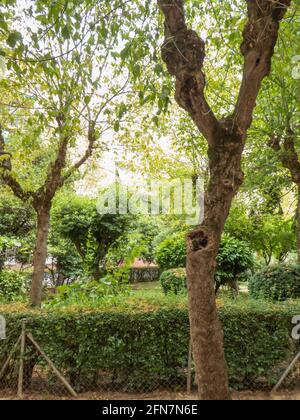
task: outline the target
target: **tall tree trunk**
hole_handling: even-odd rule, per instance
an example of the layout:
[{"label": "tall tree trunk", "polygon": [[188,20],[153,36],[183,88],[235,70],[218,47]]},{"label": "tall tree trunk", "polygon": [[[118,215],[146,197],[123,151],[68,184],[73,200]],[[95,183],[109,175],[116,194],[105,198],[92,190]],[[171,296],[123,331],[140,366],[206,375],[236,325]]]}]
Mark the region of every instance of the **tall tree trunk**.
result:
[{"label": "tall tree trunk", "polygon": [[219,120],[210,107],[204,93],[206,84],[203,69],[205,57],[205,43],[194,30],[188,28],[185,20],[184,0],[157,0],[165,18],[165,40],[162,50],[162,57],[167,65],[168,72],[176,78],[176,87],[175,98],[179,106],[187,112],[207,141],[209,148],[210,182],[205,197],[205,219],[200,227],[188,235],[187,267],[189,296],[189,308],[194,357],[200,399],[229,399],[227,370],[223,347],[223,334],[218,318],[214,289],[214,279],[217,254],[226,219],[229,212],[232,200],[243,180],[243,174],[241,170],[241,158],[262,81],[270,73],[271,61],[278,36],[279,24],[290,4],[290,0],[273,1],[265,0],[247,0],[248,19],[243,32],[243,42],[241,46],[241,52],[244,57],[244,69],[238,97],[233,114],[224,120]]},{"label": "tall tree trunk", "polygon": [[241,157],[243,148],[239,136],[235,137],[233,135],[216,142],[217,147],[210,147],[209,153],[211,162],[210,166],[211,180],[205,198],[205,220],[199,228],[188,235],[188,251],[187,266],[189,297],[189,308],[194,357],[199,394],[201,399],[229,399],[227,367],[224,354],[222,329],[219,321],[215,299],[214,278],[216,266],[216,258],[219,248],[221,236],[232,200],[243,180],[243,174],[241,170]]},{"label": "tall tree trunk", "polygon": [[49,231],[50,223],[50,209],[46,209],[42,208],[38,212],[37,235],[35,248],[34,252],[33,263],[33,273],[31,286],[30,301],[31,305],[35,307],[40,307],[42,300],[42,289],[44,277],[45,267],[47,255],[47,243]]},{"label": "tall tree trunk", "polygon": [[300,264],[300,184],[298,184],[297,187],[297,203],[296,222],[297,240],[297,250],[298,260],[298,264]]},{"label": "tall tree trunk", "polygon": [[105,276],[106,272],[105,261],[106,252],[105,245],[101,243],[99,243],[97,248],[95,257],[93,263],[93,269],[92,273],[94,280],[100,280],[101,277]]}]

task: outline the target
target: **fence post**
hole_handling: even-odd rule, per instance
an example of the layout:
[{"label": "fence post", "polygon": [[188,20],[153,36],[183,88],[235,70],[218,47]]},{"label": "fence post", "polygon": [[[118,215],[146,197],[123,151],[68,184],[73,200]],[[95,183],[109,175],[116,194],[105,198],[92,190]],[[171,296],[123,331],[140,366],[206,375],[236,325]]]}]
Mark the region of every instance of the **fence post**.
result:
[{"label": "fence post", "polygon": [[191,391],[192,373],[192,341],[190,337],[189,342],[188,360],[187,385],[187,393],[190,393]]},{"label": "fence post", "polygon": [[26,320],[22,320],[22,328],[21,337],[20,356],[19,372],[18,381],[18,392],[17,394],[18,398],[22,399],[23,397],[23,388],[24,368],[24,355],[25,351],[26,333]]}]

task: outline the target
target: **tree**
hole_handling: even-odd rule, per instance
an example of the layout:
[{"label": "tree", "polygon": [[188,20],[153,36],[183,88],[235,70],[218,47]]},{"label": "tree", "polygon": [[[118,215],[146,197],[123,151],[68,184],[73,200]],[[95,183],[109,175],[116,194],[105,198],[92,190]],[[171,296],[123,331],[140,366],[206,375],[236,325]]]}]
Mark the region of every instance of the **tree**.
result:
[{"label": "tree", "polygon": [[271,67],[271,60],[278,36],[280,22],[283,18],[291,0],[276,1],[260,0],[247,2],[248,10],[248,20],[244,29],[241,50],[244,60],[244,69],[238,99],[234,109],[227,118],[218,119],[207,102],[204,92],[205,86],[205,76],[203,70],[205,55],[205,44],[195,31],[188,29],[185,17],[184,0],[158,0],[159,6],[165,17],[165,40],[162,50],[163,59],[166,63],[170,74],[176,78],[176,102],[188,113],[208,142],[208,148],[210,179],[205,198],[205,218],[201,226],[188,235],[188,245],[187,266],[189,297],[189,309],[195,366],[200,399],[228,399],[229,395],[227,370],[223,346],[223,335],[218,317],[213,286],[217,254],[222,234],[232,201],[243,181],[243,173],[241,167],[241,159],[245,144],[247,132],[251,124],[254,110],[263,79],[269,74]]},{"label": "tree", "polygon": [[231,236],[247,243],[259,256],[263,258],[266,265],[270,264],[273,258],[280,262],[284,262],[289,254],[296,250],[296,238],[294,224],[292,219],[281,214],[274,214],[270,213],[270,203],[268,198],[266,202],[260,202],[261,206],[255,201],[246,207],[236,200],[231,210],[225,226],[225,232]]},{"label": "tree", "polygon": [[298,51],[295,46],[299,37],[299,20],[295,20],[292,25],[288,22],[285,23],[285,27],[279,40],[278,56],[274,63],[272,75],[264,87],[263,94],[258,107],[258,117],[255,122],[253,127],[260,139],[263,137],[270,148],[269,152],[265,151],[262,153],[261,148],[259,153],[267,156],[269,167],[269,171],[277,172],[275,183],[271,186],[273,190],[272,197],[281,196],[283,187],[296,190],[296,215],[297,237],[298,261],[300,264],[300,186],[299,131],[299,122],[300,100],[299,82],[297,73],[299,66],[297,62],[298,56],[295,56]]},{"label": "tree", "polygon": [[[123,6],[122,2],[105,0],[99,5],[97,1],[51,2],[40,0],[27,5],[23,2],[21,8],[12,1],[0,6],[0,14],[6,18],[5,25],[1,23],[1,41],[5,38],[6,43],[1,50],[1,56],[5,58],[7,66],[6,77],[0,82],[1,97],[6,98],[2,105],[0,127],[0,178],[3,184],[7,185],[19,199],[32,205],[37,215],[37,233],[33,261],[34,266],[31,287],[30,301],[33,306],[40,306],[50,222],[50,212],[55,195],[89,159],[93,152],[106,147],[98,143],[102,134],[109,129],[121,123],[127,107],[119,98],[126,90],[127,80],[120,68],[116,63],[120,58],[118,41],[130,31],[129,19],[130,15],[124,15],[120,26],[119,13]],[[22,27],[22,33],[9,28],[12,19]]]},{"label": "tree", "polygon": [[88,274],[92,276],[97,281],[106,274],[106,256],[111,247],[115,245],[118,240],[121,236],[126,234],[130,221],[130,215],[112,214],[99,214],[96,207],[96,201],[89,198],[68,195],[57,203],[53,210],[53,228],[62,238],[70,240],[74,245],[82,261],[83,266]]}]

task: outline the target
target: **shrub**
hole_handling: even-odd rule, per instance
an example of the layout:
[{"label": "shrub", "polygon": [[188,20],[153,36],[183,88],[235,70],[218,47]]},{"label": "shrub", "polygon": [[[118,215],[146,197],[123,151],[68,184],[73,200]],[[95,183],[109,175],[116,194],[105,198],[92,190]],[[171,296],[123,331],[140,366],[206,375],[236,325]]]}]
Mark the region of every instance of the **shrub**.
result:
[{"label": "shrub", "polygon": [[25,295],[25,280],[24,276],[17,272],[9,270],[0,271],[0,300],[7,302],[17,301],[23,299]]},{"label": "shrub", "polygon": [[[139,392],[167,386],[175,388],[185,387],[189,336],[189,321],[187,309],[174,304],[174,299],[165,298],[165,303],[149,308],[149,303],[130,297],[112,305],[104,302],[101,309],[92,311],[65,311],[59,310],[27,312],[23,309],[13,313],[0,307],[0,314],[6,317],[8,339],[0,345],[0,366],[19,337],[22,319],[28,319],[28,327],[37,341],[59,369],[66,374],[76,388],[92,387],[91,378],[99,372],[107,385],[113,384],[114,390]],[[292,327],[291,320],[294,315],[300,312],[300,305],[271,304],[259,305],[254,303],[241,306],[229,303],[219,309],[220,318],[224,329],[224,341],[226,357],[228,363],[230,384],[234,389],[260,389],[264,385],[268,387],[280,378],[280,365],[283,369],[292,358],[296,347],[291,342],[290,336]]]},{"label": "shrub", "polygon": [[187,289],[186,274],[186,270],[183,268],[178,268],[176,269],[171,269],[163,272],[160,277],[160,281],[164,292],[167,296],[168,293],[172,293],[176,294],[185,293]]},{"label": "shrub", "polygon": [[[221,242],[217,260],[217,267],[215,279],[216,281],[216,289],[218,290],[220,286],[243,278],[247,272],[253,268],[254,264],[253,256],[251,250],[246,243],[237,239],[233,238],[228,235],[224,235]],[[181,267],[185,267],[186,263],[186,244],[185,235],[181,233],[177,233],[164,241],[157,247],[156,260],[160,267],[166,270]]]},{"label": "shrub", "polygon": [[252,297],[257,299],[262,298],[277,301],[283,301],[289,299],[296,299],[300,298],[300,265],[277,265],[275,266],[268,266],[259,271],[252,276],[249,281],[249,292]]},{"label": "shrub", "polygon": [[119,279],[116,273],[113,275],[108,275],[104,278],[98,281],[82,278],[70,285],[64,285],[57,287],[57,294],[49,300],[45,305],[52,306],[67,306],[71,305],[84,306],[98,306],[102,302],[104,298],[111,298],[119,294],[128,292],[127,282],[122,277],[122,272],[120,271]]},{"label": "shrub", "polygon": [[181,233],[177,233],[172,235],[159,244],[156,249],[155,256],[156,261],[163,270],[167,270],[186,266],[186,245],[185,234]]},{"label": "shrub", "polygon": [[245,277],[246,273],[254,267],[254,262],[253,255],[247,244],[228,235],[224,235],[221,242],[219,252],[217,258],[217,268],[215,277],[216,285],[216,289],[223,285],[242,279],[244,280],[243,276]]}]

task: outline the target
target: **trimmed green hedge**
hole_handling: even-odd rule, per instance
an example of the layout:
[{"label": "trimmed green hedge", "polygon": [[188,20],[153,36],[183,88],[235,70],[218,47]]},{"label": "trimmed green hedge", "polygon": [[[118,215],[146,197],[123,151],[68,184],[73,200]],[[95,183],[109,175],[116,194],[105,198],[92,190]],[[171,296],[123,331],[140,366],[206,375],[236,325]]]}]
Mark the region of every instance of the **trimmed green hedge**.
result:
[{"label": "trimmed green hedge", "polygon": [[253,275],[249,280],[249,290],[250,296],[256,299],[265,299],[277,301],[284,301],[290,299],[296,299],[300,298],[300,265],[285,265],[267,266]]},{"label": "trimmed green hedge", "polygon": [[[0,311],[6,317],[9,340],[0,343],[0,363],[3,363],[5,356],[20,332],[21,320],[25,317],[29,322],[28,326],[34,336],[57,366],[65,372],[77,389],[91,389],[96,372],[101,372],[101,377],[116,390],[129,391],[148,391],[160,387],[184,387],[186,383],[186,373],[189,333],[188,313],[186,308],[176,308],[164,307],[142,311],[142,304],[138,311],[132,308],[129,302],[125,311],[113,307],[97,312],[59,312],[15,313]],[[294,350],[291,339],[292,317],[300,312],[300,305],[291,307],[276,305],[271,306],[266,303],[265,307],[253,304],[246,306],[232,306],[220,308],[220,317],[224,327],[226,356],[228,362],[231,387],[238,389],[260,388],[274,382],[278,377],[277,367],[282,362],[290,359]]]}]

